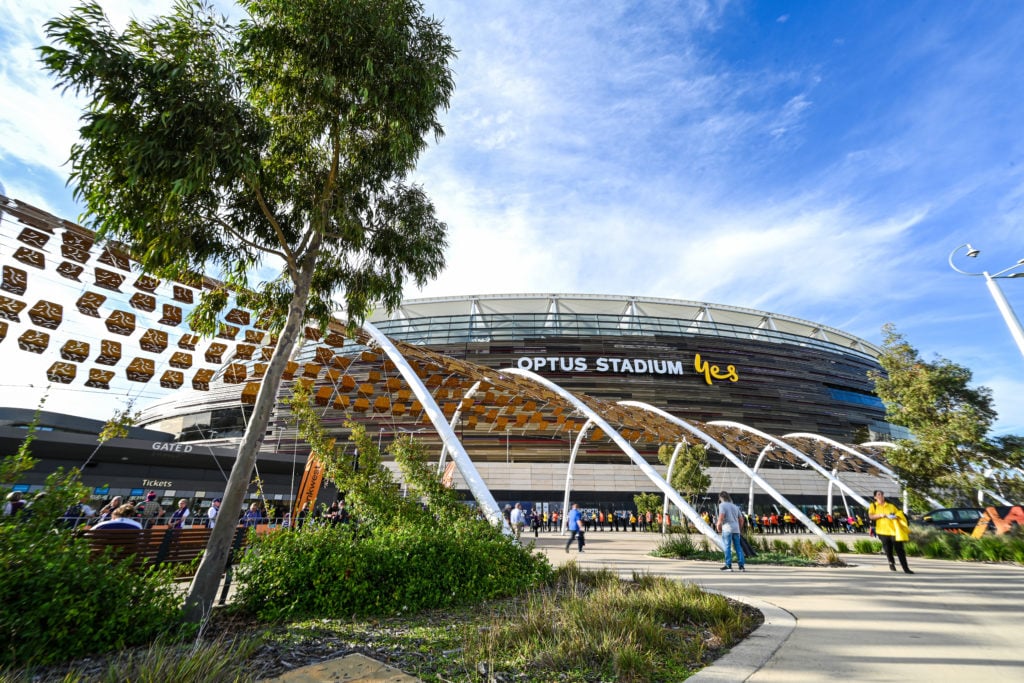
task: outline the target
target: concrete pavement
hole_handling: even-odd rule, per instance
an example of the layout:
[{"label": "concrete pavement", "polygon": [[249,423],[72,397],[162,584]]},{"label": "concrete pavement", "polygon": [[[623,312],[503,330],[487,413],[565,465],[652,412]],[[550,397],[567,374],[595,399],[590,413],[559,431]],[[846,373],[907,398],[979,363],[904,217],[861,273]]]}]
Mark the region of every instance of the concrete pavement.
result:
[{"label": "concrete pavement", "polygon": [[[927,683],[982,681],[989,683],[1018,683],[1024,679],[1024,568],[1017,565],[957,562],[909,558],[914,575],[890,572],[883,556],[843,555],[850,567],[839,568],[748,565],[746,573],[720,571],[721,563],[657,558],[648,555],[662,540],[657,533],[589,532],[584,554],[564,551],[566,537],[542,533],[535,545],[557,566],[572,558],[586,569],[610,568],[626,578],[637,572],[682,579],[753,605],[764,613],[766,622],[740,645],[690,679],[687,683],[800,683],[821,681]],[[342,659],[297,670],[274,680],[295,683],[318,681],[416,681],[413,677],[394,670],[369,670],[375,662],[357,659]],[[534,541],[533,536],[524,535],[524,542]],[[843,537],[852,547],[853,536]]]},{"label": "concrete pavement", "polygon": [[[1024,682],[1024,568],[1017,565],[957,562],[909,558],[914,575],[890,572],[883,556],[843,555],[850,567],[838,568],[749,565],[745,573],[719,571],[720,563],[656,558],[648,554],[661,540],[657,533],[589,532],[584,554],[564,552],[565,537],[542,533],[536,545],[556,566],[571,558],[587,569],[607,567],[627,577],[636,572],[670,576],[752,604],[766,614],[765,625],[738,647],[690,680],[696,683],[746,681],[780,683],[818,682],[822,680],[928,682],[957,681]],[[843,537],[851,545],[855,536]]]}]

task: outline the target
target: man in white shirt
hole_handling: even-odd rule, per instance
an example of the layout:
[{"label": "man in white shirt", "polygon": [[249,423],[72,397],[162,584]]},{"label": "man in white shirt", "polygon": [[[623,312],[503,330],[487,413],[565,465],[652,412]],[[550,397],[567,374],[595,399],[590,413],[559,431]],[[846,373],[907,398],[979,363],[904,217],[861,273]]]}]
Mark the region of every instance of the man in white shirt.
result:
[{"label": "man in white shirt", "polygon": [[217,498],[212,501],[212,504],[207,513],[208,522],[207,526],[211,529],[215,527],[216,520],[218,515],[221,502],[221,498]]},{"label": "man in white shirt", "polygon": [[516,504],[510,515],[510,523],[516,536],[517,542],[520,538],[525,524],[525,515],[521,503],[516,503]]}]

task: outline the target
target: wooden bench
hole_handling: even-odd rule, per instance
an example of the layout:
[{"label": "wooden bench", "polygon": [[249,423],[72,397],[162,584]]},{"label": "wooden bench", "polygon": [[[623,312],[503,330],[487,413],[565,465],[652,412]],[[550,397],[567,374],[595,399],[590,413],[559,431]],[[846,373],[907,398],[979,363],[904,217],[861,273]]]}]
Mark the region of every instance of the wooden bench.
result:
[{"label": "wooden bench", "polygon": [[94,554],[98,554],[108,550],[116,557],[130,560],[141,565],[187,565],[203,554],[210,536],[211,530],[207,528],[175,528],[156,526],[151,528],[142,530],[124,529],[87,529],[81,532],[81,536],[87,539]]}]

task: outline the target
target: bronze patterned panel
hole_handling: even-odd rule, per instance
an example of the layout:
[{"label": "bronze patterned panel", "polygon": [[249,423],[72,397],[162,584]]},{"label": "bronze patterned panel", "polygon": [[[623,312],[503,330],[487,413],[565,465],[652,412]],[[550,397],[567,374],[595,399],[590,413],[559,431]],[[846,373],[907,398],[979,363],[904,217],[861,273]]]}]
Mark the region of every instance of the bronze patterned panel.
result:
[{"label": "bronze patterned panel", "polygon": [[318,364],[312,363],[308,363],[304,365],[303,372],[303,376],[307,378],[316,379],[319,375],[322,366]]},{"label": "bronze patterned panel", "polygon": [[260,385],[260,382],[248,382],[241,393],[241,403],[250,405],[255,404]]},{"label": "bronze patterned panel", "polygon": [[18,300],[3,296],[0,296],[0,318],[16,322],[20,322],[20,318],[18,314],[28,305]]},{"label": "bronze patterned panel", "polygon": [[54,362],[46,372],[48,381],[61,384],[69,384],[73,382],[77,373],[77,367],[72,363]]},{"label": "bronze patterned panel", "polygon": [[50,339],[50,334],[36,330],[30,329],[24,332],[18,339],[18,345],[20,349],[28,352],[40,354],[47,349]]},{"label": "bronze patterned panel", "polygon": [[333,360],[335,354],[330,348],[324,347],[318,347],[316,350],[316,362],[323,365],[329,365]]},{"label": "bronze patterned panel", "polygon": [[324,340],[325,344],[332,347],[339,348],[343,347],[345,342],[345,336],[339,332],[331,331]]},{"label": "bronze patterned panel", "polygon": [[137,292],[130,298],[129,303],[133,308],[149,312],[155,311],[156,304],[156,300],[154,296],[145,293]]},{"label": "bronze patterned panel", "polygon": [[141,275],[136,281],[134,285],[135,288],[151,294],[155,293],[156,288],[160,285],[160,280],[146,275]]},{"label": "bronze patterned panel", "polygon": [[140,338],[139,343],[142,350],[158,354],[163,352],[168,347],[168,336],[166,332],[155,329],[148,329]]},{"label": "bronze patterned panel", "polygon": [[83,250],[87,252],[93,247],[94,241],[91,237],[75,232],[69,230],[65,230],[62,235],[62,240],[64,245],[77,249]]},{"label": "bronze patterned panel", "polygon": [[193,291],[186,287],[178,285],[173,285],[173,299],[182,303],[191,304],[194,302]]},{"label": "bronze patterned panel", "polygon": [[247,377],[247,371],[245,365],[238,363],[231,363],[225,370],[223,377],[223,382],[230,384],[238,384],[244,382]]},{"label": "bronze patterned panel", "polygon": [[101,317],[98,309],[106,301],[106,296],[96,293],[86,291],[76,302],[76,307],[82,314],[97,318]]},{"label": "bronze patterned panel", "polygon": [[155,363],[152,359],[136,357],[131,361],[126,369],[126,376],[129,381],[144,383],[149,381],[155,373]]},{"label": "bronze patterned panel", "polygon": [[31,308],[28,314],[32,323],[40,327],[53,330],[58,328],[62,321],[63,311],[63,307],[59,304],[44,300],[40,300]]},{"label": "bronze patterned panel", "polygon": [[81,266],[64,261],[56,268],[56,272],[64,278],[76,281],[80,281],[80,277],[85,269]]},{"label": "bronze patterned panel", "polygon": [[304,335],[308,340],[315,341],[319,341],[322,335],[318,328],[310,327],[306,327],[304,331]]},{"label": "bronze patterned panel", "polygon": [[218,327],[219,327],[216,337],[229,340],[234,340],[241,328],[224,323],[220,323]]},{"label": "bronze patterned panel", "polygon": [[256,349],[253,345],[240,343],[236,346],[235,355],[236,358],[244,360],[251,360]]},{"label": "bronze patterned panel", "polygon": [[65,244],[61,246],[61,253],[64,258],[82,264],[86,263],[90,257],[90,252],[86,249],[79,248],[75,246]]},{"label": "bronze patterned panel", "polygon": [[189,369],[192,365],[192,355],[182,352],[175,352],[169,361],[169,365],[172,367],[182,369]]},{"label": "bronze patterned panel", "polygon": [[192,385],[195,390],[209,391],[209,384],[214,374],[214,371],[209,369],[199,369],[196,373],[192,381]]},{"label": "bronze patterned panel", "polygon": [[122,253],[107,247],[103,251],[98,260],[104,264],[122,270],[126,271],[130,270],[129,259]]},{"label": "bronze patterned panel", "polygon": [[24,264],[40,269],[45,269],[45,257],[43,253],[24,247],[19,247],[14,254],[13,258]]},{"label": "bronze patterned panel", "polygon": [[101,369],[93,368],[89,370],[89,379],[85,382],[85,386],[95,388],[110,389],[109,383],[113,378],[115,373],[111,371],[99,370]]},{"label": "bronze patterned panel", "polygon": [[253,379],[262,379],[267,371],[268,365],[265,363],[255,363],[253,367]]},{"label": "bronze patterned panel", "polygon": [[107,365],[115,365],[121,360],[121,346],[120,342],[105,339],[101,341],[100,353],[95,360],[96,363]]},{"label": "bronze patterned panel", "polygon": [[236,325],[245,326],[249,325],[250,321],[250,316],[249,312],[244,310],[245,309],[234,308],[226,314],[225,319],[228,322],[236,324]]},{"label": "bronze patterned panel", "polygon": [[4,265],[3,270],[2,289],[19,296],[24,295],[27,285],[27,272],[20,269]]},{"label": "bronze patterned panel", "polygon": [[162,324],[172,326],[176,326],[180,324],[182,320],[182,309],[173,305],[164,303],[162,307],[163,314],[159,321]]},{"label": "bronze patterned panel", "polygon": [[18,236],[17,239],[25,244],[39,249],[43,249],[49,240],[49,235],[26,227]]},{"label": "bronze patterned panel", "polygon": [[77,362],[85,362],[90,352],[90,345],[86,342],[70,339],[61,348],[61,357],[65,360]]},{"label": "bronze patterned panel", "polygon": [[220,343],[211,343],[205,353],[205,358],[208,363],[212,363],[219,364],[223,362],[222,358],[227,349],[227,345]]},{"label": "bronze patterned panel", "polygon": [[8,331],[9,327],[8,322],[0,321],[0,341],[2,341],[6,338]]},{"label": "bronze patterned panel", "polygon": [[120,292],[120,286],[125,279],[125,276],[97,267],[95,270],[95,285],[108,290]]},{"label": "bronze patterned panel", "polygon": [[136,316],[131,312],[119,310],[113,310],[104,323],[111,333],[125,336],[129,336],[134,332],[136,325]]},{"label": "bronze patterned panel", "polygon": [[195,351],[200,338],[198,335],[188,334],[184,334],[178,343],[179,348]]},{"label": "bronze patterned panel", "polygon": [[259,345],[263,344],[265,333],[258,330],[245,330],[245,342],[250,344]]},{"label": "bronze patterned panel", "polygon": [[184,375],[182,372],[173,370],[167,370],[161,375],[160,384],[161,388],[178,389],[184,384]]}]

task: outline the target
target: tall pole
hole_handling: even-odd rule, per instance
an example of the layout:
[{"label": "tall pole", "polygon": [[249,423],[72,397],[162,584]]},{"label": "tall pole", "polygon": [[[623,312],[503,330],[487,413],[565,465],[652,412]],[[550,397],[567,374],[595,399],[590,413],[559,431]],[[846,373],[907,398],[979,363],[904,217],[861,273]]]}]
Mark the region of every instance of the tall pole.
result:
[{"label": "tall pole", "polygon": [[1011,305],[1004,295],[996,280],[1002,278],[1024,277],[1024,258],[1009,267],[992,274],[986,271],[976,272],[965,271],[955,265],[953,258],[959,250],[966,248],[966,255],[970,258],[975,258],[980,254],[979,250],[972,247],[968,242],[954,249],[950,254],[948,260],[950,267],[955,271],[964,275],[983,276],[990,294],[995,302],[1017,345],[1020,352],[1024,357],[1024,330]]},{"label": "tall pole", "polygon": [[1008,301],[1005,297],[995,278],[991,276],[988,272],[983,272],[987,287],[1006,323],[1022,355],[1024,355],[1024,329]]}]

